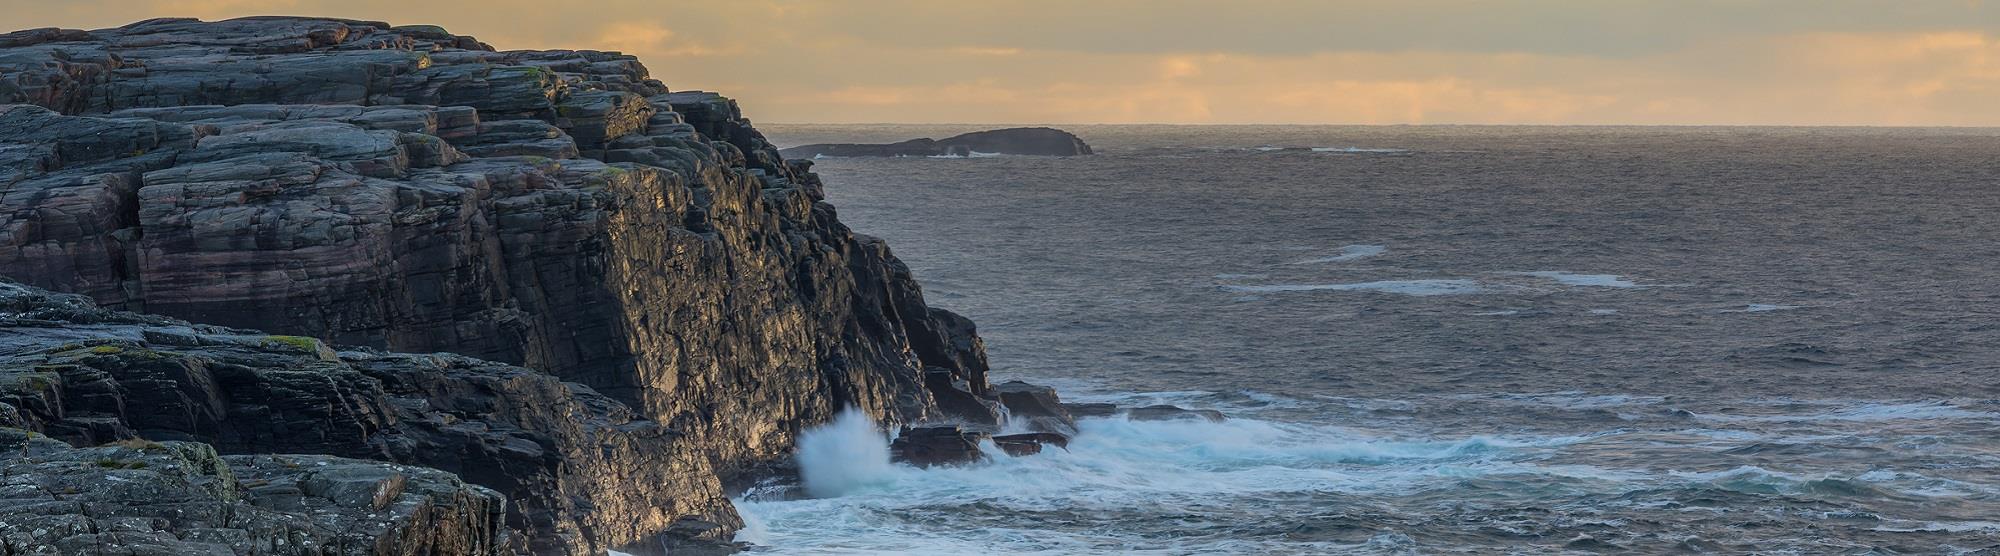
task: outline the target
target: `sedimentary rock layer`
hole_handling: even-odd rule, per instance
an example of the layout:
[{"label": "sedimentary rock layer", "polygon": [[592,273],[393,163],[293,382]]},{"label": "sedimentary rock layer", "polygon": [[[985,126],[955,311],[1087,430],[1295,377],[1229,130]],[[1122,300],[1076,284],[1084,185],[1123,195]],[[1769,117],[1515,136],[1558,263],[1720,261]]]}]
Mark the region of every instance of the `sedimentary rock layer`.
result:
[{"label": "sedimentary rock layer", "polygon": [[[55,373],[65,393],[102,390],[53,408],[22,408],[28,423],[82,443],[133,435],[204,439],[228,454],[302,450],[435,465],[517,498],[510,523],[539,547],[580,553],[649,539],[683,517],[734,524],[712,487],[715,478],[785,457],[799,431],[851,406],[892,424],[952,419],[977,424],[997,420],[982,347],[969,320],[925,304],[920,287],[884,244],[843,226],[806,162],[785,161],[728,99],[711,93],[670,91],[631,56],[597,51],[502,51],[435,27],[315,18],[251,18],[217,23],[171,18],[94,31],[44,29],[0,34],[0,273],[30,285],[81,294],[109,308],[134,311],[398,352],[446,352],[484,359],[327,351],[271,369],[194,354],[184,338],[129,336],[113,348],[177,354],[154,360],[88,351],[14,352],[78,370]],[[214,398],[197,386],[127,404],[101,387],[146,367],[245,387]],[[541,422],[574,430],[531,432],[532,447],[487,435]],[[686,488],[667,500],[626,492]],[[260,429],[258,411],[284,414]],[[325,414],[289,416],[303,406]]]}]

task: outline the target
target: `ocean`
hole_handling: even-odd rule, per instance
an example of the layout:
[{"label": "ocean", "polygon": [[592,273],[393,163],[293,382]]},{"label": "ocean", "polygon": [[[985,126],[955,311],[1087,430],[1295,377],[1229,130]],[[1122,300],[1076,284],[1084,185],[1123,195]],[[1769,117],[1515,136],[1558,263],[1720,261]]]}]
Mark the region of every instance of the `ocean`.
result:
[{"label": "ocean", "polygon": [[[1221,409],[1226,423],[1086,419],[1069,449],[971,467],[922,470],[892,465],[866,418],[848,417],[807,438],[800,464],[818,477],[813,499],[746,494],[739,507],[753,526],[740,535],[768,554],[1540,554],[1558,553],[1985,554],[2000,552],[2000,129],[1569,127],[1070,126],[1101,154],[1080,158],[820,159],[830,201],[856,231],[885,238],[921,281],[932,303],[971,316],[987,341],[996,379],[1056,385],[1066,400]],[[900,140],[980,129],[969,126],[762,125],[776,144]]]}]

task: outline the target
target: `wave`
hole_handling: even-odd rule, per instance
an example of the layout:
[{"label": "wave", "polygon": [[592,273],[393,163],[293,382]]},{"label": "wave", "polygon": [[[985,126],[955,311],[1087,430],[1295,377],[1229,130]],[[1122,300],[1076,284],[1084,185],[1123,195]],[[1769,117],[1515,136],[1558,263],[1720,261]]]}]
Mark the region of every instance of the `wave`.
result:
[{"label": "wave", "polygon": [[1456,295],[1483,293],[1489,290],[1479,282],[1462,279],[1419,279],[1415,280],[1396,280],[1335,284],[1232,285],[1219,286],[1225,291],[1253,293],[1266,293],[1312,291],[1367,291],[1417,296]]},{"label": "wave", "polygon": [[816,497],[836,497],[858,490],[890,482],[895,468],[889,461],[890,453],[887,439],[872,419],[857,410],[849,409],[841,412],[830,424],[806,431],[799,439],[796,457],[799,465],[801,482],[807,494]]},{"label": "wave", "polygon": [[[806,433],[798,457],[801,473],[820,486],[808,486],[815,498],[790,500],[748,499],[738,501],[739,510],[751,525],[737,539],[759,544],[776,553],[864,554],[1006,553],[1011,554],[1280,552],[1323,553],[1358,549],[1355,544],[1290,542],[1283,539],[1205,538],[1185,535],[1185,525],[1172,521],[1150,524],[1119,521],[1146,515],[1175,515],[1173,508],[1202,508],[1229,501],[1274,500],[1342,493],[1351,495],[1416,493],[1453,488],[1467,477],[1494,474],[1543,473],[1596,477],[1610,473],[1581,466],[1542,466],[1508,461],[1511,452],[1569,444],[1581,439],[1476,437],[1443,440],[1383,438],[1343,428],[1238,418],[1225,421],[1134,421],[1122,418],[1085,418],[1067,450],[1052,450],[1033,457],[1009,458],[986,446],[993,460],[980,465],[921,469],[889,463],[871,422],[846,415],[831,425]],[[1200,396],[1192,393],[1162,393],[1161,399]],[[836,440],[867,445],[865,449],[838,446]],[[828,475],[837,488],[824,487]]]},{"label": "wave", "polygon": [[1340,254],[1327,257],[1304,260],[1291,263],[1295,265],[1340,262],[1355,260],[1379,255],[1387,252],[1387,247],[1380,245],[1349,245],[1341,248]]},{"label": "wave", "polygon": [[1752,422],[1775,423],[1798,422],[1878,422],[1908,420],[1991,419],[2000,419],[2000,414],[1965,409],[1945,402],[1918,402],[1914,403],[1867,403],[1813,414],[1697,414],[1695,418],[1713,421],[1730,422]]},{"label": "wave", "polygon": [[1241,149],[1261,152],[1305,152],[1351,154],[1401,154],[1413,152],[1406,149],[1384,148],[1373,148],[1349,146],[1327,146],[1317,147],[1295,146],[1281,146],[1266,145]]},{"label": "wave", "polygon": [[1634,288],[1645,287],[1640,284],[1624,279],[1621,275],[1599,274],[1580,274],[1563,271],[1532,271],[1528,272],[1509,272],[1504,274],[1528,276],[1552,280],[1564,285],[1579,286],[1621,288]]}]

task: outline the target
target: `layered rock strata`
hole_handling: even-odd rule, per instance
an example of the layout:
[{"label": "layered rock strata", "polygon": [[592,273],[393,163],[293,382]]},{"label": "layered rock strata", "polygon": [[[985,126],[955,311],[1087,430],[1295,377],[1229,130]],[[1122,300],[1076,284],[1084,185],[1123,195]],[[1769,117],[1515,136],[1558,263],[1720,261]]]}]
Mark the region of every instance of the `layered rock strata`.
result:
[{"label": "layered rock strata", "polygon": [[[84,445],[123,438],[203,441],[226,453],[306,452],[436,466],[513,498],[506,522],[526,550],[582,554],[655,542],[671,529],[720,536],[736,525],[715,479],[785,457],[799,432],[853,406],[888,424],[948,421],[991,427],[1000,418],[982,347],[970,320],[927,305],[913,277],[881,241],[854,233],[839,221],[808,161],[785,161],[727,98],[700,91],[670,91],[631,56],[598,51],[502,51],[435,27],[317,18],[251,18],[218,22],[168,18],[97,31],[42,29],[0,35],[0,272],[29,285],[82,294],[103,307],[286,335],[278,336],[77,307],[27,321],[63,323],[9,342],[20,426]],[[456,357],[329,349],[330,344]]]}]

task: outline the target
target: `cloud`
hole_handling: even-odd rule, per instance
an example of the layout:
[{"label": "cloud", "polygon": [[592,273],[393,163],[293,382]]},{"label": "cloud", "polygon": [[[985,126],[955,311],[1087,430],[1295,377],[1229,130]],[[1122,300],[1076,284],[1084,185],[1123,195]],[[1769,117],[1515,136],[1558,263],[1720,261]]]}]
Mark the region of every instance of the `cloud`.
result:
[{"label": "cloud", "polygon": [[742,52],[741,48],[717,49],[684,40],[678,40],[673,31],[657,23],[649,22],[617,22],[602,27],[595,41],[588,47],[601,50],[609,50],[650,57],[694,56],[712,56],[736,54]]},{"label": "cloud", "polygon": [[599,0],[588,10],[534,0],[73,0],[26,3],[0,13],[0,27],[107,27],[149,17],[295,13],[442,25],[504,48],[598,48],[637,54],[668,86],[722,91],[738,98],[757,120],[793,122],[1110,123],[1468,123],[2000,125],[2000,5],[1984,1],[1882,2],[1859,0],[1612,2],[1561,0],[1507,3],[1453,0],[1366,1],[1242,0],[1225,9],[1194,0],[1000,1],[967,4],[888,0],[864,4],[826,0],[752,0],[682,4],[665,11],[646,0]]}]

